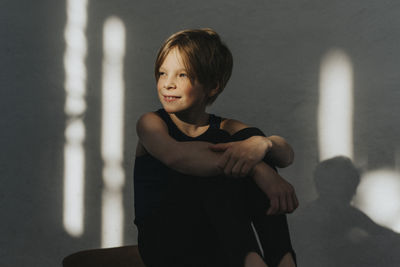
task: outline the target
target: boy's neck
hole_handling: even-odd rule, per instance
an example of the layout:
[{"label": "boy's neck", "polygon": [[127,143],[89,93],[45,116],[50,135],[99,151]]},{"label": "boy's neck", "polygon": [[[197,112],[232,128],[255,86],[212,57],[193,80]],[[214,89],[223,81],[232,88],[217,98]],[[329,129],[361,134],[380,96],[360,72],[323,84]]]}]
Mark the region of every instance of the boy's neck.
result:
[{"label": "boy's neck", "polygon": [[184,114],[180,112],[181,113],[173,113],[169,114],[172,120],[180,130],[184,133],[189,136],[197,136],[206,131],[209,125],[209,114],[204,111],[206,110],[203,110],[203,111],[195,113],[193,112]]}]

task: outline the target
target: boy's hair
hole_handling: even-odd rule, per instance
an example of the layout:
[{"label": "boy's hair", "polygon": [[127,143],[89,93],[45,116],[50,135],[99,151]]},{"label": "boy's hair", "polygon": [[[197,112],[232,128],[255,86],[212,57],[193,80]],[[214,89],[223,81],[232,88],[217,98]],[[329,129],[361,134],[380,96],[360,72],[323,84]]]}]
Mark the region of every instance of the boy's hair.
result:
[{"label": "boy's hair", "polygon": [[213,30],[209,28],[193,29],[180,31],[174,34],[167,39],[159,50],[155,64],[155,75],[157,82],[160,76],[159,69],[170,51],[177,48],[181,55],[189,77],[192,83],[196,80],[203,86],[208,94],[213,88],[218,88],[217,93],[207,99],[207,105],[211,105],[222,91],[225,87],[231,75],[233,66],[233,60],[232,55],[229,49],[221,40],[218,34]]}]

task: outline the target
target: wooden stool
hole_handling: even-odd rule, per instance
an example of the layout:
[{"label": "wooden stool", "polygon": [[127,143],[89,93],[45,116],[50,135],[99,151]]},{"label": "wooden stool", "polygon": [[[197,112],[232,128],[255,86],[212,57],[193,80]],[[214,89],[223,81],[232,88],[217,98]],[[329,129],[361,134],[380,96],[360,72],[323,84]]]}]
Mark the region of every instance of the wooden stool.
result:
[{"label": "wooden stool", "polygon": [[120,247],[101,249],[96,249],[77,252],[70,255],[64,258],[62,262],[63,267],[145,267],[145,266],[141,259],[137,246],[124,246]]}]

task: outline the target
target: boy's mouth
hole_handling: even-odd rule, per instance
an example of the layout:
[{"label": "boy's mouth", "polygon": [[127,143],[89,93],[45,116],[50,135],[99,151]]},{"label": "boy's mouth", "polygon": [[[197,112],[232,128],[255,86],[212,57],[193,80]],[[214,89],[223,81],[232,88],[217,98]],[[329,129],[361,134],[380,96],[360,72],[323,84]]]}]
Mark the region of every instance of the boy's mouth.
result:
[{"label": "boy's mouth", "polygon": [[163,99],[169,102],[179,99],[181,97],[173,96],[168,96],[164,95],[163,97],[165,98]]}]

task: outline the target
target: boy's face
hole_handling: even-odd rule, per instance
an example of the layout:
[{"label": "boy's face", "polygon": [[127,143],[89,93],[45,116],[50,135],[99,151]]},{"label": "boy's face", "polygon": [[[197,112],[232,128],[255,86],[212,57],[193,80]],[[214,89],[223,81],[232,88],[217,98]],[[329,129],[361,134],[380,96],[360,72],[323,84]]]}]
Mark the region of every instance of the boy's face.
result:
[{"label": "boy's face", "polygon": [[160,74],[157,84],[158,94],[160,100],[165,110],[169,113],[174,113],[184,111],[204,111],[206,104],[206,94],[202,85],[195,80],[192,84],[185,67],[183,63],[183,60],[178,49],[174,48],[169,52],[159,70]]}]

